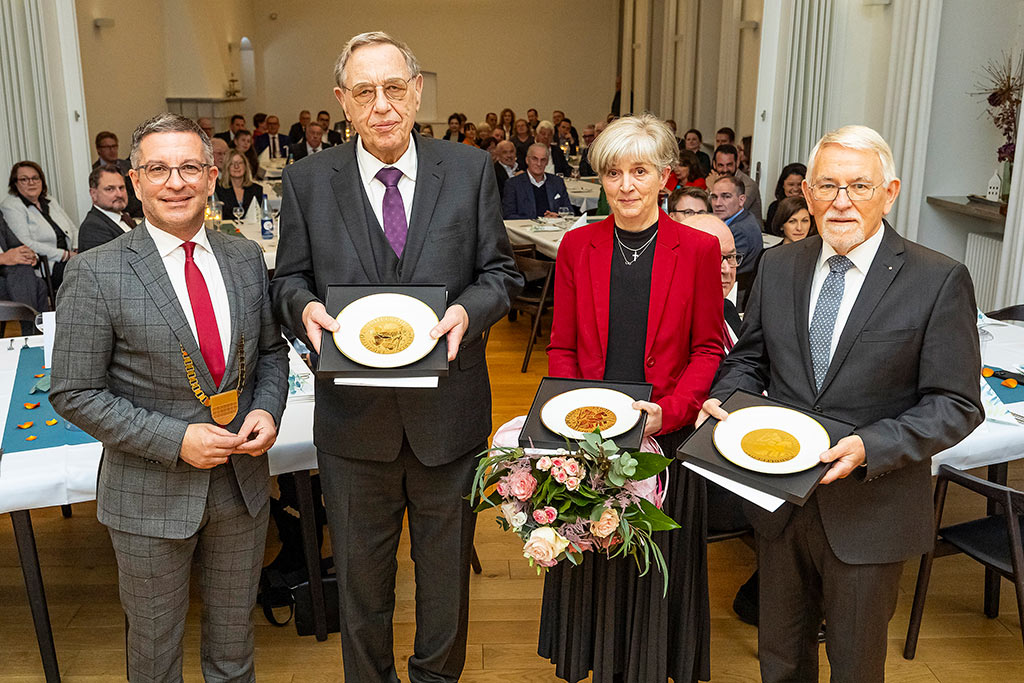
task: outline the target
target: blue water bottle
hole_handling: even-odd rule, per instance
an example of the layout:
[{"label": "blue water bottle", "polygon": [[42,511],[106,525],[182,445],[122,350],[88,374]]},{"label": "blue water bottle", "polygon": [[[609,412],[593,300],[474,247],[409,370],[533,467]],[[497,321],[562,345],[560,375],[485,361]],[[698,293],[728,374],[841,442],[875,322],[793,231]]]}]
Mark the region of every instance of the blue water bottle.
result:
[{"label": "blue water bottle", "polygon": [[262,199],[261,208],[261,235],[263,239],[273,239],[274,235],[274,222],[270,210],[268,195],[264,194]]}]

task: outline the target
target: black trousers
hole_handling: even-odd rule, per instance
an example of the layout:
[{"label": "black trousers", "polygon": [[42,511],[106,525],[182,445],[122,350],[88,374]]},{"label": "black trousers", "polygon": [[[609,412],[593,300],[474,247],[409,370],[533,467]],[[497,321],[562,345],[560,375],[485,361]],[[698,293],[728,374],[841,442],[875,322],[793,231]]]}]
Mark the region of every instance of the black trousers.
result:
[{"label": "black trousers", "polygon": [[486,443],[450,463],[434,467],[424,466],[415,456],[405,438],[396,459],[390,462],[364,461],[317,453],[321,474],[339,586],[342,649],[345,679],[354,683],[395,683],[399,680],[394,665],[392,620],[395,606],[396,557],[404,516],[408,512],[412,559],[415,565],[416,630],[413,653],[408,662],[408,679],[413,683],[457,682],[464,667],[468,621],[468,587],[475,518],[465,497],[470,491],[478,453],[486,448]]},{"label": "black trousers", "polygon": [[823,616],[828,628],[826,647],[833,683],[883,682],[887,643],[887,628],[896,606],[902,562],[879,564],[848,564],[839,560],[832,551],[823,528],[816,497],[812,496],[804,506],[795,510],[781,535],[771,540],[758,536],[758,554],[760,574],[759,655],[763,683],[812,683],[818,681],[818,631]]}]

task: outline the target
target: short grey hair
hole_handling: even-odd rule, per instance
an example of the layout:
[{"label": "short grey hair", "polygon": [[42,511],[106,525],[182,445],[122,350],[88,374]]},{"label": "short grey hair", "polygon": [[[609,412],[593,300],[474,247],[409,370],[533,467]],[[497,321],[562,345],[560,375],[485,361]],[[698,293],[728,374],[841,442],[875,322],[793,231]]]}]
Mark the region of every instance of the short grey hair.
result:
[{"label": "short grey hair", "polygon": [[599,176],[605,175],[615,164],[624,159],[654,166],[659,172],[674,165],[678,160],[678,144],[670,128],[661,120],[651,114],[645,114],[638,116],[628,116],[617,119],[604,129],[589,148],[588,160]]},{"label": "short grey hair", "polygon": [[527,150],[528,155],[533,148],[538,148],[544,152],[545,158],[550,159],[551,152],[549,146],[542,143],[534,143],[529,146]]},{"label": "short grey hair", "polygon": [[848,125],[827,133],[816,143],[809,156],[806,176],[808,184],[814,184],[814,163],[822,145],[834,144],[848,148],[875,152],[878,156],[881,164],[883,175],[883,182],[887,187],[896,177],[896,170],[891,148],[878,132],[869,127],[861,125]]},{"label": "short grey hair", "polygon": [[554,124],[547,120],[542,120],[536,125],[536,130],[545,129],[550,130],[553,134],[555,130]]},{"label": "short grey hair", "polygon": [[345,78],[345,69],[348,61],[355,50],[361,47],[378,44],[388,44],[397,48],[403,55],[411,78],[420,74],[420,65],[408,46],[403,42],[382,31],[374,31],[359,34],[351,38],[346,44],[336,61],[334,71],[336,84],[342,88]]},{"label": "short grey hair", "polygon": [[192,133],[198,136],[203,146],[203,162],[212,165],[213,161],[212,143],[204,131],[192,119],[173,113],[165,112],[156,115],[140,124],[133,133],[130,157],[130,163],[133,168],[138,168],[140,160],[140,145],[143,139],[149,135],[158,133],[177,132]]}]

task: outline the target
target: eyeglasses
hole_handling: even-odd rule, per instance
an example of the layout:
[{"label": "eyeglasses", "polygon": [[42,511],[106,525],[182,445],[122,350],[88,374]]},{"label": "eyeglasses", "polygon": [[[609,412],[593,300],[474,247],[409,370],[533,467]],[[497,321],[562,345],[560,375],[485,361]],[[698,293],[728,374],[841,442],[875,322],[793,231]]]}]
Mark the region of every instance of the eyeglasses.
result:
[{"label": "eyeglasses", "polygon": [[98,149],[114,149],[118,148],[119,144],[117,143],[114,143],[110,144],[104,144],[98,145]]},{"label": "eyeglasses", "polygon": [[162,185],[168,181],[172,172],[176,170],[183,182],[193,183],[201,179],[206,169],[210,167],[210,164],[200,164],[191,162],[174,167],[159,163],[141,165],[135,169],[141,172],[151,184]]},{"label": "eyeglasses", "polygon": [[743,260],[743,255],[736,253],[724,255],[722,257],[722,261],[727,263],[731,266],[735,267],[740,265]]},{"label": "eyeglasses", "polygon": [[851,201],[867,201],[872,199],[875,189],[883,185],[871,185],[868,183],[854,183],[844,186],[838,186],[837,184],[825,182],[810,186],[812,198],[818,201],[834,201],[838,196],[840,190],[846,190],[848,197]]},{"label": "eyeglasses", "polygon": [[39,176],[32,176],[30,177],[17,177],[16,180],[19,183],[28,184],[42,181]]},{"label": "eyeglasses", "polygon": [[681,210],[670,211],[670,215],[681,215],[687,217],[691,216],[696,215],[708,214],[708,211],[704,210],[683,209]]},{"label": "eyeglasses", "polygon": [[415,76],[408,79],[395,78],[386,80],[383,84],[361,83],[357,84],[351,88],[342,87],[343,90],[348,90],[355,102],[361,105],[367,105],[375,99],[377,88],[381,88],[386,98],[390,101],[396,102],[401,101],[406,97],[409,87],[409,83]]}]

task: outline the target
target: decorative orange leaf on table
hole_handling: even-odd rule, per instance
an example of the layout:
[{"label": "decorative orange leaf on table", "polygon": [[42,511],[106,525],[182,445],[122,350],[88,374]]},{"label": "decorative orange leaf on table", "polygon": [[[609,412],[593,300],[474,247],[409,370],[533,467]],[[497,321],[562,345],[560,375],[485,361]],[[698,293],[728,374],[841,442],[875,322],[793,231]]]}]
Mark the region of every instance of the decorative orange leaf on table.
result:
[{"label": "decorative orange leaf on table", "polygon": [[26,437],[25,441],[32,441],[37,439],[37,436],[33,435]]},{"label": "decorative orange leaf on table", "polygon": [[24,408],[31,410],[39,407],[40,403],[36,402],[38,403],[25,403],[23,404]]},{"label": "decorative orange leaf on table", "polygon": [[987,367],[983,367],[981,371],[982,376],[988,378],[988,377],[992,377],[994,374],[994,370],[990,368]]},{"label": "decorative orange leaf on table", "polygon": [[34,375],[35,378],[40,378],[45,376],[45,373],[42,373]]},{"label": "decorative orange leaf on table", "polygon": [[34,422],[33,421],[30,421],[17,425],[17,428],[22,429],[27,429],[33,426]]},{"label": "decorative orange leaf on table", "polygon": [[1012,389],[1018,386],[1017,379],[1009,378],[1002,381],[1001,384],[1002,385]]},{"label": "decorative orange leaf on table", "polygon": [[50,419],[52,420],[48,420],[44,423],[48,426],[53,426],[57,424],[58,423],[58,419]]}]

